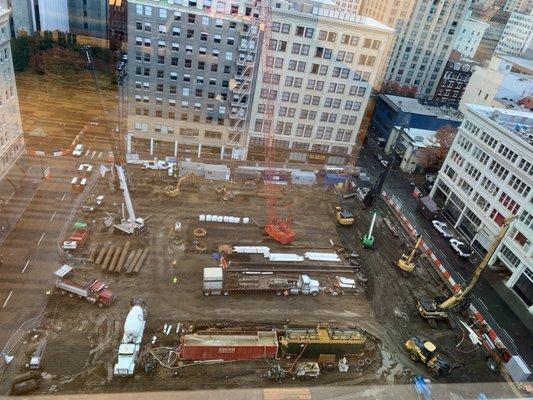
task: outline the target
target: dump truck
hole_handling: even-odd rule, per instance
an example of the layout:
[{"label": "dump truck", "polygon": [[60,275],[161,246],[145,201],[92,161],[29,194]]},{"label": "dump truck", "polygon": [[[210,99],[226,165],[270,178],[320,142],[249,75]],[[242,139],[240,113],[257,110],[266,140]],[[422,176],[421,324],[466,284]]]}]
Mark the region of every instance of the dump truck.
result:
[{"label": "dump truck", "polygon": [[206,296],[213,295],[227,295],[231,292],[273,292],[278,295],[287,294],[309,294],[315,296],[319,294],[320,290],[320,285],[318,281],[312,279],[307,275],[301,275],[296,278],[281,276],[276,274],[270,273],[248,271],[244,272],[227,270],[220,267],[208,267],[204,269],[204,293]]},{"label": "dump truck", "polygon": [[87,279],[74,274],[74,268],[66,264],[64,264],[53,274],[58,278],[55,284],[62,294],[67,294],[71,297],[77,296],[84,299],[91,304],[95,304],[99,307],[108,307],[114,302],[115,296],[106,284],[94,278]]},{"label": "dump truck", "polygon": [[139,356],[142,339],[146,322],[146,310],[143,300],[137,299],[132,301],[132,306],[126,318],[124,325],[124,332],[118,351],[118,358],[113,370],[114,376],[131,376],[134,372],[136,363]]}]

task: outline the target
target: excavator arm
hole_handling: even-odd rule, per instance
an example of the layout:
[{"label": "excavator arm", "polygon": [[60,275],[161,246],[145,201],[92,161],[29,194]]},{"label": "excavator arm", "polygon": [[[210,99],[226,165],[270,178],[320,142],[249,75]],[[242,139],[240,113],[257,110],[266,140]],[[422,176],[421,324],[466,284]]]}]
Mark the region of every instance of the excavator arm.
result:
[{"label": "excavator arm", "polygon": [[447,310],[453,307],[466,298],[475,286],[483,272],[505,236],[509,228],[511,223],[516,217],[513,215],[504,220],[503,224],[488,250],[485,256],[476,268],[470,281],[464,288],[460,288],[456,293],[442,303],[438,305],[438,308],[442,310]]}]

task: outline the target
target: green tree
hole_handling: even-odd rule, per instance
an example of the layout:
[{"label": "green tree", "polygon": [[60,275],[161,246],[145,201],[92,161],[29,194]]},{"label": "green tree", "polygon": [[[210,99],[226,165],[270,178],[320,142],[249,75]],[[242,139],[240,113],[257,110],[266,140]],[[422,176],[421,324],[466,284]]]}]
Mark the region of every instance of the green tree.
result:
[{"label": "green tree", "polygon": [[18,37],[14,37],[11,41],[11,46],[14,68],[15,72],[21,72],[25,71],[28,67],[29,60],[31,48],[30,38],[25,34]]}]

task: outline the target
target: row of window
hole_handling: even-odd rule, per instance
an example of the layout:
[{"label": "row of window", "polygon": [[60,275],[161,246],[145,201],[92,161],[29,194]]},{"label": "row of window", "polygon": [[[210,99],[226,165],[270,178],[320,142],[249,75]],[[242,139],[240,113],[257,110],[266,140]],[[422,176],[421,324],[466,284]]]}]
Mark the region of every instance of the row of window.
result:
[{"label": "row of window", "polygon": [[[332,140],[340,142],[350,142],[353,137],[353,129],[338,128],[335,133],[333,127],[318,126],[313,139],[324,140]],[[300,137],[311,138],[313,135],[314,127],[316,126],[309,124],[296,124],[296,128],[293,136]],[[280,121],[276,123],[275,132],[276,134],[285,135],[292,135],[293,123],[291,122]],[[272,127],[272,121],[259,118],[255,120],[254,127],[254,132],[269,132]]]}]

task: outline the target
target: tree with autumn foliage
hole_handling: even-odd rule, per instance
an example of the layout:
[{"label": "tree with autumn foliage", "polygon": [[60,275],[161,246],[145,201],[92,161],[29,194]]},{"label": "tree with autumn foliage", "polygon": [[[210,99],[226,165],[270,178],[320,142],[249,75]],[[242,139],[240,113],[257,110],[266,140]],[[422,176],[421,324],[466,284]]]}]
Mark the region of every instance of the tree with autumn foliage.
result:
[{"label": "tree with autumn foliage", "polygon": [[388,81],[383,84],[382,92],[386,94],[396,95],[397,96],[415,98],[417,94],[418,90],[417,86],[411,85],[403,85],[397,82],[393,81]]},{"label": "tree with autumn foliage", "polygon": [[443,162],[452,144],[457,132],[457,128],[449,125],[445,125],[437,130],[434,137],[434,145],[423,147],[418,152],[418,161],[421,166],[426,169],[439,169]]}]

